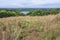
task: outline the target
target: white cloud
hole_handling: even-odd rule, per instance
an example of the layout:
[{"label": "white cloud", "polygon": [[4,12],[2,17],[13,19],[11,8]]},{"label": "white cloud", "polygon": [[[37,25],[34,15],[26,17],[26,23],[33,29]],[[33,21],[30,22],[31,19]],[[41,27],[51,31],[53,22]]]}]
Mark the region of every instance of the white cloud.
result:
[{"label": "white cloud", "polygon": [[59,0],[31,0],[32,4],[34,5],[38,5],[41,4],[39,5],[46,4],[52,4],[60,2]]},{"label": "white cloud", "polygon": [[[13,7],[36,7],[34,6],[39,7],[43,6],[43,8],[45,4],[47,7],[47,3],[48,5],[51,4],[50,6],[52,6],[53,3],[55,6],[58,5],[57,3],[59,3],[60,5],[60,0],[0,0],[0,7],[4,6],[8,7],[6,6]],[[55,5],[55,4],[56,4],[57,5]]]}]

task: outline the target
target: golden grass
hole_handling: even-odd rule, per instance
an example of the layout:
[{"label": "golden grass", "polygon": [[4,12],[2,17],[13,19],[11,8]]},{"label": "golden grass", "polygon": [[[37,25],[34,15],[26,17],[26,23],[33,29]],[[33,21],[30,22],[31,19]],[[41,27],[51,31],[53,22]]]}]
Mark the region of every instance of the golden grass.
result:
[{"label": "golden grass", "polygon": [[[60,14],[57,15],[53,15],[43,16],[24,16],[14,17],[0,18],[0,39],[3,40],[1,39],[8,40],[60,40],[59,36],[60,38]],[[5,37],[5,38],[4,39],[4,37]]]}]

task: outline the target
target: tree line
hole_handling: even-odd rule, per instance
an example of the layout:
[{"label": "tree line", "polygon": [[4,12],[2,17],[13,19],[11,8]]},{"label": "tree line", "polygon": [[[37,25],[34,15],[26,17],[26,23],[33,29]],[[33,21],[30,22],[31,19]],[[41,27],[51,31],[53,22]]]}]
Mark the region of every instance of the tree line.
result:
[{"label": "tree line", "polygon": [[31,11],[26,15],[33,16],[41,16],[50,15],[54,15],[60,13],[60,9],[55,9],[51,8],[53,9],[46,9],[46,10],[44,9]]},{"label": "tree line", "polygon": [[60,13],[60,9],[56,8],[53,9],[53,8],[49,9],[45,9],[33,10],[29,11],[29,13],[25,14],[21,13],[21,11],[17,9],[18,10],[13,10],[13,9],[11,10],[5,9],[6,10],[2,9],[4,10],[0,9],[0,18],[6,17],[17,16],[41,16],[50,15],[54,15]]}]

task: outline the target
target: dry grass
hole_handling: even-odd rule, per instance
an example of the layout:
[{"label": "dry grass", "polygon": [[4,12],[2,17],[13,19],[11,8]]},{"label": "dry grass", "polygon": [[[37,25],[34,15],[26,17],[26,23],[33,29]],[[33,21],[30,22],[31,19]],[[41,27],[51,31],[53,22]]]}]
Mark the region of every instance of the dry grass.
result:
[{"label": "dry grass", "polygon": [[60,40],[60,14],[56,15],[52,15],[46,16],[25,16],[15,17],[1,18],[0,19],[0,40]]}]

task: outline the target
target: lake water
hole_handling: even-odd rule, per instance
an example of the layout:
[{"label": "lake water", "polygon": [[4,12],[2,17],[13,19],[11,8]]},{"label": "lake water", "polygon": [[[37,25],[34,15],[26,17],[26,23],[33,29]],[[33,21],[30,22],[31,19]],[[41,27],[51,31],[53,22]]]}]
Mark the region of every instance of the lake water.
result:
[{"label": "lake water", "polygon": [[29,11],[21,11],[21,13],[25,14],[29,13]]}]

